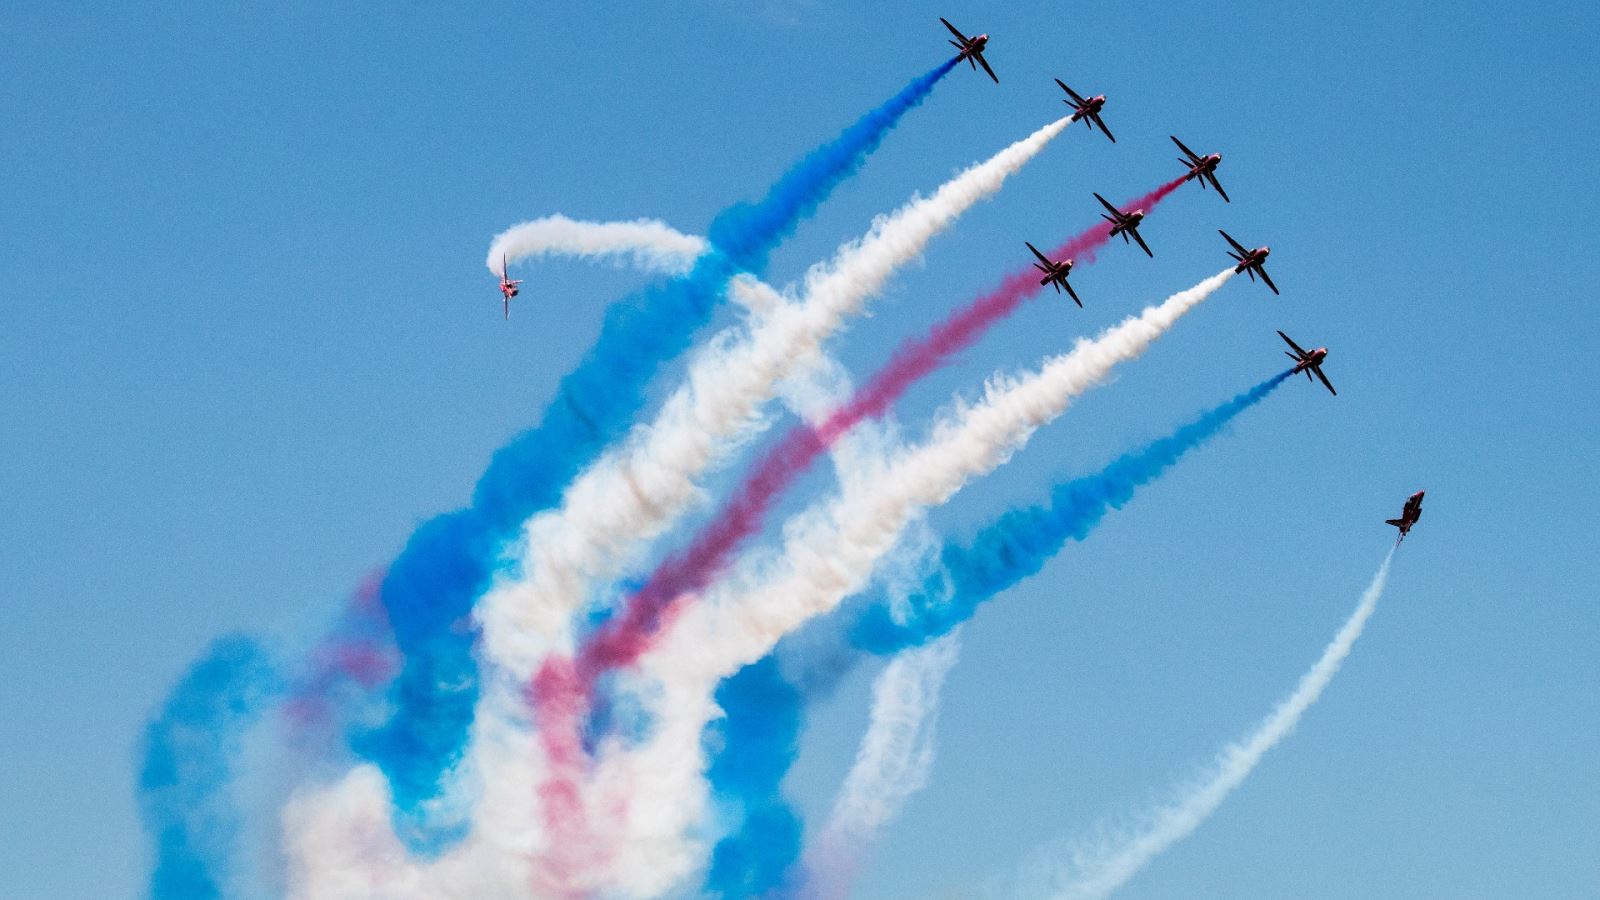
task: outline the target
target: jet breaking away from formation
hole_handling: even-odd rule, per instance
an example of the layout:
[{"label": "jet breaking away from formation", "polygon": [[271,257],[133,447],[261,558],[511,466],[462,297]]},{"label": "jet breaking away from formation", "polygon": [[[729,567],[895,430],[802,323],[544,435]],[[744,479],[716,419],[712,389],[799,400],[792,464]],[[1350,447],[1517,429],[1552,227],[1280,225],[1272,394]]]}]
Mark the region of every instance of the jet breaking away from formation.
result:
[{"label": "jet breaking away from formation", "polygon": [[941,17],[940,20],[945,26],[958,40],[949,42],[959,50],[957,61],[967,60],[974,70],[980,65],[987,74],[998,84],[998,78],[984,58],[983,53],[988,40],[988,34],[981,34],[970,38],[964,35],[947,20]]},{"label": "jet breaking away from formation", "polygon": [[1420,518],[1422,501],[1425,491],[1419,491],[1409,497],[1404,506],[1400,518],[1387,519],[1385,523],[1399,528],[1399,540],[1403,540]]},{"label": "jet breaking away from formation", "polygon": [[1191,150],[1174,136],[1169,136],[1187,158],[1180,157],[1179,161],[1190,168],[1185,181],[1197,179],[1203,190],[1208,180],[1225,202],[1231,202],[1217,179],[1215,172],[1222,159],[1221,154],[1217,153],[1200,156]]},{"label": "jet breaking away from formation", "polygon": [[1296,361],[1293,373],[1306,372],[1309,381],[1313,373],[1328,389],[1332,394],[1337,395],[1336,391],[1322,371],[1321,366],[1328,353],[1327,347],[1319,347],[1309,352],[1305,351],[1283,332],[1280,329],[1277,333],[1295,352],[1286,354]]},{"label": "jet breaking away from formation", "polygon": [[1096,124],[1114,144],[1116,140],[1101,118],[1100,113],[1104,106],[1107,98],[1102,94],[1086,99],[1065,84],[1061,79],[1057,78],[1056,83],[1070,98],[1062,101],[1075,109],[1071,118],[1073,122],[1083,120],[1091,132]]},{"label": "jet breaking away from formation", "polygon": [[1126,244],[1130,236],[1153,259],[1153,253],[1140,235],[1137,229],[1145,216],[1145,209],[1138,209],[1127,213],[1123,212],[1097,193],[1093,193],[1097,200],[1109,211],[1110,215],[1102,214],[1102,217],[1112,224],[1110,236],[1121,234]]},{"label": "jet breaking away from formation", "polygon": [[505,320],[509,320],[509,306],[510,300],[519,294],[519,286],[522,282],[518,280],[508,280],[508,262],[504,255],[502,261],[502,269],[499,289],[503,296],[503,308]]},{"label": "jet breaking away from formation", "polygon": [[1063,288],[1079,307],[1084,306],[1067,280],[1067,276],[1074,264],[1073,260],[1052,261],[1029,242],[1024,242],[1039,261],[1033,265],[1045,275],[1038,284],[1051,284],[1059,294]]}]

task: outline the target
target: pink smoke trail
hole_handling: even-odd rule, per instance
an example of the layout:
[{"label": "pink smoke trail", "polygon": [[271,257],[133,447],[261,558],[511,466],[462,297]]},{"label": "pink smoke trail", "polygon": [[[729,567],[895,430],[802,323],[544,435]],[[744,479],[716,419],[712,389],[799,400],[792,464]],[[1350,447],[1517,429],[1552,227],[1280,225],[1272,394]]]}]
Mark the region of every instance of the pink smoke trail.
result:
[{"label": "pink smoke trail", "polygon": [[[984,332],[1042,289],[1033,268],[1010,274],[994,289],[932,328],[926,336],[903,343],[890,360],[847,404],[816,426],[796,425],[761,459],[720,514],[702,530],[685,550],[663,561],[640,590],[627,600],[622,613],[602,626],[571,660],[553,658],[545,663],[530,685],[530,697],[539,713],[540,732],[550,772],[539,794],[548,801],[544,809],[552,847],[547,871],[569,868],[582,853],[575,848],[592,842],[577,786],[585,762],[577,738],[597,679],[608,671],[631,666],[643,655],[692,597],[723,572],[734,550],[758,529],[772,503],[830,446],[857,423],[883,413],[915,382],[944,363],[950,356],[974,343]],[[1095,252],[1111,239],[1111,224],[1104,221],[1067,241],[1050,254],[1052,258],[1072,258],[1080,264],[1093,263]],[[1124,208],[1151,210],[1184,182],[1180,177],[1128,203]]]}]

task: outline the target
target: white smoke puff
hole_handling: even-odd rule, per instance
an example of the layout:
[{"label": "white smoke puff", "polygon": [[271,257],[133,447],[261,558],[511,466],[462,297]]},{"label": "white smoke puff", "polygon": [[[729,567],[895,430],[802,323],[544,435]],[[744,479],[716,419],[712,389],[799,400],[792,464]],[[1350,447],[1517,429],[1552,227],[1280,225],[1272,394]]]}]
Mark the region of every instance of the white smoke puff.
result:
[{"label": "white smoke puff", "polygon": [[522,223],[507,229],[492,240],[486,260],[487,267],[498,276],[502,273],[503,259],[507,265],[532,258],[557,255],[628,262],[646,270],[674,274],[687,273],[706,249],[707,243],[703,238],[678,232],[660,221],[643,219],[627,222],[591,222],[576,220],[557,214]]}]

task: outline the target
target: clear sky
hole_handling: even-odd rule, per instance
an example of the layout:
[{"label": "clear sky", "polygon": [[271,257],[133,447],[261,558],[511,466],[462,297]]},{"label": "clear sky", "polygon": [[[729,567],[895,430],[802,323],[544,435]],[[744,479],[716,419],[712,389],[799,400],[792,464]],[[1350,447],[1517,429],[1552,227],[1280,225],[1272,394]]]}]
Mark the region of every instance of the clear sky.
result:
[{"label": "clear sky", "polygon": [[[462,5],[439,12],[287,1],[191,13],[171,4],[15,5],[0,13],[0,746],[0,896],[131,898],[148,866],[132,793],[139,732],[174,680],[213,638],[238,629],[295,639],[315,634],[363,575],[390,560],[418,520],[461,504],[494,447],[533,421],[633,274],[566,263],[531,267],[508,324],[482,260],[489,238],[511,223],[552,212],[603,219],[651,216],[697,232],[728,202],[756,195],[792,161],[945,56],[940,16],[989,35],[999,83],[958,70],[774,260],[773,280],[792,277],[885,211],[1064,112],[1051,77],[1111,98],[1104,113],[1119,143],[1077,128],[943,238],[834,346],[855,371],[1026,259],[1022,241],[1055,242],[1093,220],[1092,191],[1130,197],[1179,172],[1167,134],[1226,157],[1220,172],[1233,204],[1188,184],[1144,225],[1155,259],[1115,245],[1073,280],[1087,310],[1045,297],[913,392],[898,410],[913,431],[941,401],[998,368],[1016,369],[1222,267],[1221,226],[1248,244],[1269,243],[1281,299],[1241,279],[932,521],[954,535],[1271,374],[1284,363],[1273,329],[1333,350],[1326,367],[1341,396],[1294,382],[975,620],[948,684],[934,777],[870,857],[862,897],[963,896],[1044,846],[1140,809],[1267,711],[1322,649],[1381,560],[1405,495],[1426,488],[1426,515],[1398,557],[1387,598],[1325,699],[1212,820],[1128,885],[1126,897],[1592,897],[1600,895],[1600,611],[1596,603],[1597,399],[1596,81],[1600,12],[1586,3],[919,4],[700,0],[678,4]],[[860,735],[870,672],[861,672],[819,713],[790,786],[809,813],[822,813]]]}]

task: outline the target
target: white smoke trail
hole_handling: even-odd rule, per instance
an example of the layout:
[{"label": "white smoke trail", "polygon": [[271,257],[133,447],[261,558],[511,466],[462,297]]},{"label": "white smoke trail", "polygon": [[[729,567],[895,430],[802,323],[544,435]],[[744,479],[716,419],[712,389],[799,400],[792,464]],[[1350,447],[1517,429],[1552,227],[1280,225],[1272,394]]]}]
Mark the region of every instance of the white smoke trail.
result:
[{"label": "white smoke trail", "polygon": [[993,379],[979,404],[961,407],[939,424],[927,444],[897,453],[872,477],[842,488],[840,494],[787,522],[781,553],[754,553],[682,615],[670,633],[639,662],[638,689],[658,713],[653,733],[638,751],[599,761],[596,783],[630,783],[634,800],[630,813],[637,820],[621,850],[638,886],[649,884],[652,867],[702,855],[704,838],[694,827],[705,815],[704,757],[700,739],[705,724],[719,713],[711,696],[717,682],[770,652],[779,639],[814,617],[829,612],[866,582],[874,567],[926,508],[944,501],[969,479],[1002,464],[1039,426],[1059,415],[1073,397],[1104,379],[1118,363],[1137,357],[1171,325],[1233,277],[1231,267],[1052,359],[1039,371],[1023,379]]},{"label": "white smoke trail", "polygon": [[897,815],[907,799],[925,786],[932,767],[939,695],[945,677],[959,654],[958,631],[933,643],[898,654],[875,679],[869,726],[828,821],[805,858],[810,894],[820,898],[845,897],[865,849],[883,826]]},{"label": "white smoke trail", "polygon": [[658,220],[641,219],[629,222],[586,222],[557,214],[521,223],[506,230],[492,239],[485,265],[497,276],[502,272],[502,258],[510,265],[532,257],[560,255],[597,259],[610,258],[631,263],[647,270],[675,274],[687,273],[707,247],[707,241],[697,236],[682,234]]},{"label": "white smoke trail", "polygon": [[929,198],[916,198],[892,215],[878,219],[865,237],[842,246],[833,259],[808,271],[800,301],[778,305],[743,328],[722,332],[692,358],[685,384],[668,399],[653,424],[639,429],[581,474],[565,492],[560,508],[534,517],[524,525],[519,570],[501,579],[478,606],[488,656],[526,678],[550,649],[569,650],[572,615],[582,606],[595,579],[622,571],[645,540],[657,536],[701,495],[696,479],[758,425],[758,413],[780,382],[803,363],[818,358],[821,345],[904,263],[918,256],[929,241],[975,203],[997,192],[1007,178],[1040,152],[1069,122],[1062,118],[954,177]]},{"label": "white smoke trail", "polygon": [[1077,852],[1068,866],[1056,875],[1055,898],[1101,898],[1120,888],[1158,854],[1190,834],[1242,783],[1267,752],[1288,736],[1335,676],[1360,635],[1383,593],[1394,553],[1391,549],[1352,613],[1312,667],[1303,675],[1294,691],[1241,740],[1226,747],[1217,757],[1209,773],[1179,793],[1175,800],[1152,813],[1145,827],[1114,842]]}]

